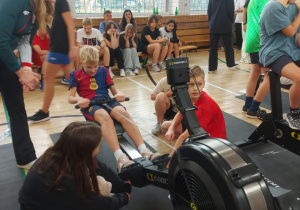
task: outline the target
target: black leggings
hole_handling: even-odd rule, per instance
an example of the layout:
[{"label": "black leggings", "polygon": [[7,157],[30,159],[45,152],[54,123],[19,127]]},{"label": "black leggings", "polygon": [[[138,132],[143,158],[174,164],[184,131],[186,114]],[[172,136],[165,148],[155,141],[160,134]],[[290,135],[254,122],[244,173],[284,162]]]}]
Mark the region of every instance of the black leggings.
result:
[{"label": "black leggings", "polygon": [[109,48],[110,54],[110,67],[114,66],[114,58],[117,58],[118,66],[119,69],[124,69],[124,65],[123,56],[121,51],[119,47],[115,49]]},{"label": "black leggings", "polygon": [[7,109],[10,120],[10,125],[13,143],[13,146],[17,163],[19,165],[23,165],[27,164],[36,159],[35,149],[34,149],[29,133],[26,110],[25,109],[22,86],[16,74],[8,69],[0,60],[0,90],[2,97]]}]

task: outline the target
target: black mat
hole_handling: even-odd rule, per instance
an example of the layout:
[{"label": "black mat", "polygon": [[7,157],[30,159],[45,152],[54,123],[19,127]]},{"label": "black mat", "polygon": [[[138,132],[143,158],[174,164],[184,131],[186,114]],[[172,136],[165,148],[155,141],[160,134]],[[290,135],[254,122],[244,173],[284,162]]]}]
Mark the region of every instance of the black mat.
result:
[{"label": "black mat", "polygon": [[[166,190],[156,187],[150,185],[142,188],[133,187],[131,195],[131,199],[128,205],[120,209],[125,210],[166,210],[173,209],[171,202],[168,198],[169,192]],[[116,171],[116,160],[112,152],[108,146],[105,140],[104,140],[101,145],[99,153],[96,157],[102,162],[103,162]],[[49,135],[54,143],[59,139],[60,133],[58,133]],[[152,147],[145,142],[145,143],[150,150],[155,151]],[[133,144],[132,141],[129,143]]]},{"label": "black mat", "polygon": [[21,172],[21,170],[16,167],[16,162],[13,149],[12,144],[8,144],[0,146],[0,170],[1,168],[0,177],[0,209],[3,210],[19,210],[20,208],[18,200],[19,195],[18,197],[19,191],[20,189],[23,184],[23,178]]},{"label": "black mat", "polygon": [[[281,90],[282,103],[282,107],[283,113],[287,113],[288,112],[290,107],[289,100],[289,94],[285,92],[282,92]],[[269,92],[262,102],[260,106],[271,110],[271,101],[270,92]],[[241,96],[237,96],[235,97],[243,100],[245,100],[245,95],[239,95]]]}]

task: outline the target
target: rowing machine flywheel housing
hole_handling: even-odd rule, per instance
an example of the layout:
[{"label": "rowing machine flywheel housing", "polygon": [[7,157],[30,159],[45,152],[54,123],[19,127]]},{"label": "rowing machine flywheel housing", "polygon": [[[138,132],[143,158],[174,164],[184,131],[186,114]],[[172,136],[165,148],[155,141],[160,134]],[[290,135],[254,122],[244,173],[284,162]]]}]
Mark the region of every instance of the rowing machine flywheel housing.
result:
[{"label": "rowing machine flywheel housing", "polygon": [[210,210],[221,210],[225,209],[230,210],[261,210],[274,209],[274,205],[272,197],[268,188],[258,168],[244,152],[240,149],[226,140],[209,138],[210,139],[199,140],[191,142],[186,142],[175,152],[170,164],[169,171],[169,186],[171,198],[174,208],[180,210],[190,209],[197,210],[201,209]]}]

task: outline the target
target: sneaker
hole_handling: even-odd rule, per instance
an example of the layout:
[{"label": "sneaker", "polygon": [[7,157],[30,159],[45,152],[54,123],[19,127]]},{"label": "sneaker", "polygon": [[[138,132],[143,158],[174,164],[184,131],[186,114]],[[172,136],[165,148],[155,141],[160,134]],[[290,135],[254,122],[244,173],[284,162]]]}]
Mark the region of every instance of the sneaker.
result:
[{"label": "sneaker", "polygon": [[217,72],[217,68],[216,70],[209,70],[208,73],[216,73]]},{"label": "sneaker", "polygon": [[40,82],[40,86],[39,87],[40,91],[43,91],[44,87],[44,83],[42,79]]},{"label": "sneaker", "polygon": [[250,59],[246,59],[245,58],[244,63],[249,64],[251,64],[251,60]]},{"label": "sneaker", "polygon": [[121,172],[123,168],[127,167],[135,163],[134,161],[130,160],[128,156],[127,155],[123,153],[120,157],[117,162],[117,166],[118,172]]},{"label": "sneaker", "polygon": [[166,69],[166,67],[164,63],[164,62],[160,63],[159,62],[158,66],[161,70],[164,69]]},{"label": "sneaker", "polygon": [[244,63],[245,62],[245,58],[240,58],[242,59],[238,62],[240,63]]},{"label": "sneaker", "polygon": [[245,108],[245,104],[242,108],[242,113],[247,113],[248,112],[248,108],[246,106]]},{"label": "sneaker", "polygon": [[127,74],[131,76],[135,76],[135,75],[131,69],[127,69],[125,70],[126,74]]},{"label": "sneaker", "polygon": [[300,110],[296,110],[289,112],[287,115],[287,119],[286,119],[289,124],[289,127],[296,130],[300,130]]},{"label": "sneaker", "polygon": [[155,64],[152,64],[151,70],[156,72],[160,72],[161,71],[159,67]]},{"label": "sneaker", "polygon": [[236,69],[237,64],[233,65],[235,66],[228,67],[228,70],[232,70]]},{"label": "sneaker", "polygon": [[281,76],[280,79],[280,84],[285,85],[292,85],[293,83],[293,81],[285,77]]},{"label": "sneaker", "polygon": [[113,73],[111,69],[111,67],[109,67],[109,73],[111,78],[113,79],[115,75]]},{"label": "sneaker", "polygon": [[224,47],[220,47],[219,49],[222,53],[223,51],[224,53],[225,49]]},{"label": "sneaker", "polygon": [[63,77],[61,81],[61,84],[68,85],[69,85],[69,80],[64,77]]},{"label": "sneaker", "polygon": [[153,128],[152,130],[152,134],[156,136],[161,132],[161,126],[162,124],[161,123],[157,123]]},{"label": "sneaker", "polygon": [[162,156],[163,155],[157,152],[155,153],[151,152],[147,147],[142,154],[142,158],[143,157],[151,161],[152,162],[156,159]]},{"label": "sneaker", "polygon": [[138,75],[139,73],[139,68],[137,68],[134,70],[134,74]]},{"label": "sneaker", "polygon": [[125,70],[124,69],[120,69],[120,75],[121,77],[125,77]]},{"label": "sneaker", "polygon": [[40,110],[33,115],[27,118],[29,122],[30,120],[33,123],[37,123],[49,120],[50,119],[49,115],[49,111],[48,113],[46,113],[41,110]]},{"label": "sneaker", "polygon": [[247,112],[246,116],[249,118],[256,119],[257,117],[257,111],[259,110],[255,111],[250,111],[250,109],[248,109]]}]

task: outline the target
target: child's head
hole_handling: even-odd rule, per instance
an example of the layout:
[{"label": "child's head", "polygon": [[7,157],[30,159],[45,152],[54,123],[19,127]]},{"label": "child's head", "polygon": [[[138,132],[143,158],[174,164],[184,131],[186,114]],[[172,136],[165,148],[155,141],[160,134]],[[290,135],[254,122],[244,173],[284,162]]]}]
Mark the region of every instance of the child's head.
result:
[{"label": "child's head", "polygon": [[133,36],[134,32],[134,26],[130,23],[128,24],[127,24],[125,28],[125,32],[126,36],[128,36],[130,38]]},{"label": "child's head", "polygon": [[148,22],[148,27],[152,28],[156,28],[158,22],[157,15],[153,14],[149,17]]},{"label": "child's head", "polygon": [[133,18],[131,10],[125,10],[123,14],[123,18],[124,20],[127,19],[131,20],[132,16]]},{"label": "child's head", "polygon": [[107,22],[111,20],[112,20],[112,12],[110,10],[106,10],[104,13],[104,18],[105,22]]},{"label": "child's head", "polygon": [[85,19],[84,17],[82,24],[83,24],[83,28],[86,34],[89,35],[91,34],[92,30],[92,20],[90,18],[86,17]]},{"label": "child's head", "polygon": [[106,35],[109,30],[111,32],[114,33],[116,32],[116,27],[114,22],[112,21],[108,21],[106,24],[105,29],[105,33]]},{"label": "child's head", "polygon": [[157,15],[158,23],[157,25],[159,29],[163,24],[163,16],[159,15]]},{"label": "child's head", "polygon": [[93,76],[97,73],[98,69],[99,55],[99,51],[94,47],[90,46],[86,46],[82,48],[80,52],[80,60],[85,71],[88,75]]},{"label": "child's head", "polygon": [[45,29],[39,28],[37,32],[39,37],[43,37],[47,35],[48,33],[47,29]]},{"label": "child's head", "polygon": [[166,27],[165,25],[166,30],[170,32],[171,31],[173,31],[174,27],[176,31],[176,23],[174,19],[171,18],[167,20],[169,21],[166,22]]},{"label": "child's head", "polygon": [[194,103],[199,99],[201,92],[203,89],[205,85],[205,74],[203,69],[201,69],[201,67],[197,65],[195,65],[190,68],[190,81],[188,84],[189,86],[188,91],[192,101]]}]

